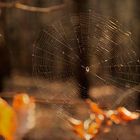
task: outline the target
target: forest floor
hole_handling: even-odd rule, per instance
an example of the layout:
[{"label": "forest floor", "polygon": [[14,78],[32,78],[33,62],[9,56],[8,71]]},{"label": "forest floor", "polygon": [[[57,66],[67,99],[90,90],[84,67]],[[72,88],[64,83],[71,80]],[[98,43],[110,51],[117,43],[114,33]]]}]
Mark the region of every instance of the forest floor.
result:
[{"label": "forest floor", "polygon": [[[6,83],[5,92],[1,95],[11,96],[17,92],[26,92],[38,99],[36,113],[36,126],[25,135],[24,140],[80,140],[80,138],[75,135],[71,130],[71,127],[67,121],[66,122],[65,116],[71,116],[77,119],[84,120],[89,117],[89,110],[85,102],[81,100],[77,94],[74,94],[79,91],[72,84],[60,82],[49,83],[49,82],[44,83],[44,81],[41,83],[36,83],[37,86],[41,85],[42,87],[38,88],[35,86],[31,78],[16,76],[11,80]],[[140,140],[140,120],[136,120],[125,125],[112,125],[110,133],[100,133],[94,140]],[[110,109],[115,101],[120,95],[121,91],[116,90],[116,87],[111,86],[106,86],[98,87],[90,89],[90,94],[101,106],[105,108]],[[136,105],[136,97],[133,97],[133,101],[129,99],[123,104],[130,109],[138,108]],[[71,90],[74,89],[75,91]]]}]

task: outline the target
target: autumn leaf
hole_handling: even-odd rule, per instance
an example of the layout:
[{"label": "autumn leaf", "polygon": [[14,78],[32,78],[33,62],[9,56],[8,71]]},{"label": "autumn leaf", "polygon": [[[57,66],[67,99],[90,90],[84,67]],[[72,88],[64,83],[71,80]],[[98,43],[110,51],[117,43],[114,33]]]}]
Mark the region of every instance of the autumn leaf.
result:
[{"label": "autumn leaf", "polygon": [[0,135],[4,137],[5,139],[6,140],[14,140],[14,138],[17,126],[17,121],[15,112],[12,107],[10,107],[6,101],[1,98],[0,99]]},{"label": "autumn leaf", "polygon": [[16,137],[17,135],[18,139],[21,139],[25,133],[27,133],[30,129],[34,127],[35,123],[35,100],[34,98],[29,96],[28,94],[24,93],[19,93],[21,94],[16,94],[14,97],[13,101],[13,105],[12,105],[14,110],[15,110],[17,118],[18,126],[17,125],[18,129],[16,133]]},{"label": "autumn leaf", "polygon": [[119,116],[122,120],[127,122],[130,121],[134,120],[139,118],[139,113],[134,112],[130,112],[130,111],[123,107],[119,107],[117,110]]},{"label": "autumn leaf", "polygon": [[92,112],[96,114],[104,115],[104,112],[103,111],[97,104],[93,102],[89,99],[87,99],[86,102],[89,106]]},{"label": "autumn leaf", "polygon": [[85,133],[84,130],[84,125],[82,121],[72,118],[69,118],[68,120],[69,122],[72,126],[73,131],[81,138],[84,138]]},{"label": "autumn leaf", "polygon": [[139,113],[134,112],[130,112],[130,111],[123,107],[120,107],[115,110],[104,110],[99,107],[99,105],[93,102],[89,99],[87,99],[86,102],[88,105],[91,111],[90,117],[84,121],[77,120],[73,118],[70,118],[69,121],[72,126],[72,127],[74,131],[81,139],[86,140],[93,140],[97,135],[100,131],[104,133],[107,133],[111,131],[111,127],[113,124],[113,123],[117,125],[120,124],[124,124],[122,123],[132,121],[139,118]]}]

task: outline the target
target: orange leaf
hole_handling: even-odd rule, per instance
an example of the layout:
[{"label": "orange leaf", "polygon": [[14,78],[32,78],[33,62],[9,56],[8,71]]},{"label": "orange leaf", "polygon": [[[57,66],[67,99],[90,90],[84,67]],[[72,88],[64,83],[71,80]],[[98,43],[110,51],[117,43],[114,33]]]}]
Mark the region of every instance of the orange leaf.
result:
[{"label": "orange leaf", "polygon": [[33,97],[29,97],[28,94],[24,93],[20,93],[22,94],[17,94],[14,96],[13,107],[16,111],[19,111],[26,110],[35,103],[35,101]]},{"label": "orange leaf", "polygon": [[95,122],[99,125],[97,126],[101,126],[101,125],[104,120],[104,116],[100,114],[99,115],[95,115]]},{"label": "orange leaf", "polygon": [[14,96],[13,105],[13,109],[15,110],[17,118],[18,123],[18,127],[17,125],[18,129],[16,135],[17,137],[22,138],[26,132],[27,133],[31,128],[33,128],[35,124],[35,102],[34,98],[29,96],[29,95],[25,93],[20,93],[22,94],[18,94]]},{"label": "orange leaf", "polygon": [[134,120],[139,118],[139,114],[137,113],[128,111],[127,109],[123,107],[120,107],[117,109],[118,113],[118,114],[122,120],[127,122],[130,121]]},{"label": "orange leaf", "polygon": [[0,135],[4,137],[5,139],[6,140],[14,140],[14,136],[16,131],[17,124],[16,119],[16,115],[13,109],[9,106],[7,102],[0,98]]},{"label": "orange leaf", "polygon": [[86,101],[90,108],[92,112],[96,114],[100,114],[104,115],[104,113],[102,109],[95,103],[93,102],[89,99],[86,100]]},{"label": "orange leaf", "polygon": [[108,110],[110,111],[106,111],[106,116],[109,120],[110,121],[114,122],[116,124],[120,124],[122,120],[121,119],[118,115],[118,112],[114,110]]},{"label": "orange leaf", "polygon": [[70,118],[69,121],[72,126],[74,132],[79,136],[84,139],[85,136],[84,125],[82,121],[74,119],[75,118]]},{"label": "orange leaf", "polygon": [[121,117],[120,119],[117,115],[113,114],[110,116],[110,118],[112,121],[113,122],[116,124],[120,124],[121,122]]},{"label": "orange leaf", "polygon": [[95,136],[99,131],[100,126],[96,123],[94,122],[90,124],[88,129],[87,132],[87,133],[92,135],[94,138]]}]

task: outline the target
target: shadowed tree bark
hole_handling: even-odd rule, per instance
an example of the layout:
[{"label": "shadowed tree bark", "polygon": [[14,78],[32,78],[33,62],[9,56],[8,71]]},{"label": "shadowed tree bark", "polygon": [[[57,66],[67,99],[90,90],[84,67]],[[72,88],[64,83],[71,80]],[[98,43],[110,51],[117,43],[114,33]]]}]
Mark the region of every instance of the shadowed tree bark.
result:
[{"label": "shadowed tree bark", "polygon": [[5,11],[4,9],[0,9],[1,10],[0,17],[0,92],[2,92],[4,87],[3,80],[10,75],[11,70],[10,59],[10,54],[8,48],[7,49],[5,39],[7,38],[6,33],[5,27],[6,27]]},{"label": "shadowed tree bark", "polygon": [[[80,95],[82,99],[86,99],[89,98],[88,92],[89,88],[89,81],[88,76],[86,72],[86,67],[85,68],[81,68],[81,66],[87,66],[88,66],[89,61],[87,57],[87,52],[88,42],[86,34],[82,33],[82,31],[80,30],[77,31],[77,36],[79,39],[79,49],[78,54],[82,61],[79,64],[77,71],[78,75],[77,73],[77,79],[80,89]],[[85,1],[86,0],[75,0],[75,11],[78,15],[81,12],[88,12],[89,7],[88,9],[89,0]],[[81,27],[83,28],[87,28],[85,27],[89,25],[85,25],[83,26]],[[79,16],[79,23],[81,22],[80,19],[81,20]],[[86,22],[86,21],[82,21],[85,22]],[[86,18],[84,19],[86,20]],[[83,41],[84,39],[84,43]]]}]

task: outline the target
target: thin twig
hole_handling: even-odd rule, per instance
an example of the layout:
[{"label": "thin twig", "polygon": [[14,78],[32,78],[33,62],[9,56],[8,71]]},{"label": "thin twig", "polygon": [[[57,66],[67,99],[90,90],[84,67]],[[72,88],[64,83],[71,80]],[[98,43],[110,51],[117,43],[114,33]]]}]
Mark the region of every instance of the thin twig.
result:
[{"label": "thin twig", "polygon": [[138,85],[134,87],[130,89],[129,89],[123,93],[122,94],[115,102],[113,106],[111,107],[115,108],[123,102],[123,100],[131,94],[135,92],[138,92],[139,94],[140,90],[140,85]]},{"label": "thin twig", "polygon": [[6,2],[0,2],[0,8],[14,8],[26,11],[33,12],[38,12],[47,13],[58,10],[63,9],[65,6],[64,2],[63,4],[62,4],[49,7],[43,7],[45,8],[40,7],[36,7],[23,4],[19,2],[10,2],[4,3]]},{"label": "thin twig", "polygon": [[[36,103],[43,104],[48,104],[49,105],[54,104],[58,105],[56,104],[61,105],[82,105],[83,102],[77,101],[76,100],[74,101],[69,100],[67,99],[68,100],[64,99],[56,99],[50,100],[52,99],[48,100],[50,99],[46,99],[35,97],[34,98]],[[0,98],[3,98],[7,100],[8,99],[13,100],[15,94],[11,95],[4,95],[7,93],[1,93]]]}]

